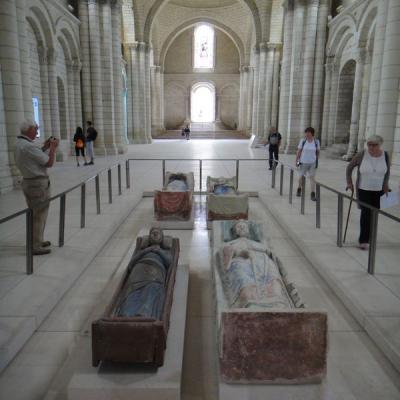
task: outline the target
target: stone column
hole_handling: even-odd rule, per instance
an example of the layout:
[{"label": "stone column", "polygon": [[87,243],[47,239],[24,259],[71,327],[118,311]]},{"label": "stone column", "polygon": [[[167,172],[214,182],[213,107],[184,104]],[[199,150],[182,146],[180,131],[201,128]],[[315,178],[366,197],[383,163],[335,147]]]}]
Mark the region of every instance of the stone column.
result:
[{"label": "stone column", "polygon": [[150,73],[150,45],[146,43],[143,45],[143,49],[142,54],[144,58],[144,64],[145,90],[144,95],[145,93],[146,107],[146,115],[145,113],[146,121],[145,119],[146,134],[150,144],[152,139],[151,132],[151,96]]},{"label": "stone column", "polygon": [[360,114],[360,110],[362,90],[363,75],[364,71],[365,55],[365,48],[358,49],[358,53],[355,58],[356,62],[355,79],[354,83],[353,96],[351,118],[350,132],[349,143],[347,153],[344,157],[345,160],[349,160],[353,157],[357,150],[358,138]]},{"label": "stone column", "polygon": [[259,81],[259,77],[260,57],[259,48],[255,48],[254,51],[254,58],[253,81],[253,95],[252,118],[252,133],[257,136],[258,128],[258,97]]},{"label": "stone column", "polygon": [[251,132],[252,130],[252,120],[253,100],[253,91],[254,73],[254,69],[253,67],[249,67],[248,78],[248,84],[247,109],[247,113],[246,128],[247,132]]},{"label": "stone column", "polygon": [[152,132],[156,137],[163,131],[162,108],[162,102],[161,79],[161,66],[153,66],[151,69],[152,74],[151,85],[152,112]]},{"label": "stone column", "polygon": [[56,62],[57,56],[56,52],[53,48],[49,48],[47,52],[48,71],[49,89],[49,93],[51,116],[51,136],[53,136],[60,139],[60,118],[59,109],[58,88],[57,81]]},{"label": "stone column", "polygon": [[272,95],[271,116],[271,126],[277,127],[278,121],[278,116],[279,94],[279,86],[280,68],[281,52],[282,44],[277,44],[275,48],[274,62],[273,69]]},{"label": "stone column", "polygon": [[307,127],[311,125],[311,119],[312,103],[313,89],[314,67],[316,52],[317,21],[318,13],[318,6],[319,0],[308,0],[306,7],[306,15],[304,29],[305,34],[303,39],[305,44],[304,47],[301,69],[302,67],[302,80],[301,103],[301,113],[300,124],[302,131]]},{"label": "stone column", "polygon": [[381,73],[381,80],[379,96],[379,101],[377,113],[376,133],[378,133],[384,138],[384,147],[390,154],[393,150],[394,134],[396,126],[396,116],[398,104],[400,81],[400,2],[397,0],[388,0],[388,16],[386,25],[386,29],[384,49]]},{"label": "stone column", "polygon": [[303,0],[296,0],[294,4],[293,27],[292,38],[291,61],[289,83],[289,100],[288,115],[287,142],[285,152],[290,153],[296,151],[299,139],[303,134],[304,128],[302,124],[304,120],[302,116],[303,111],[302,100],[303,89],[302,85],[303,65],[303,60],[302,56],[303,52],[303,32],[305,21],[305,6]]},{"label": "stone column", "polygon": [[220,116],[221,102],[221,96],[218,94],[216,94],[215,111],[215,121],[217,122],[221,122]]},{"label": "stone column", "polygon": [[333,56],[327,56],[325,67],[325,86],[323,112],[322,120],[321,141],[321,146],[326,147],[328,143],[330,114],[329,116],[331,96],[332,85],[333,63]]},{"label": "stone column", "polygon": [[123,113],[123,94],[122,71],[121,37],[121,25],[122,5],[120,1],[116,1],[112,6],[111,10],[112,22],[112,48],[113,70],[114,92],[114,111],[115,143],[119,154],[125,153],[127,150],[127,144],[124,130]]},{"label": "stone column", "polygon": [[27,7],[26,0],[16,0],[17,10],[18,31],[19,35],[19,50],[20,54],[21,76],[21,80],[23,96],[24,106],[24,111],[25,117],[29,118],[33,118],[32,96],[30,78],[30,67],[29,56],[28,43],[26,31],[26,17],[25,12]]},{"label": "stone column", "polygon": [[380,101],[379,97],[381,80],[381,72],[385,40],[387,19],[388,15],[387,8],[388,10],[388,0],[378,1],[378,10],[376,20],[375,34],[373,55],[372,64],[370,89],[368,105],[368,114],[367,121],[366,136],[376,133],[376,128],[378,105]]},{"label": "stone column", "polygon": [[69,135],[73,135],[77,126],[76,118],[75,113],[75,88],[74,79],[73,62],[71,61],[67,63],[67,84],[68,102],[69,118],[67,118],[67,122],[68,132]]},{"label": "stone column", "polygon": [[327,145],[329,146],[333,144],[335,139],[334,140],[335,133],[337,113],[338,90],[339,80],[339,71],[340,73],[338,61],[334,60],[332,64],[332,73],[331,86],[328,116],[329,114],[328,134]]},{"label": "stone column", "polygon": [[360,108],[360,112],[358,136],[357,151],[361,151],[364,147],[367,119],[367,114],[369,93],[369,89],[371,69],[371,60],[372,54],[367,50],[366,55],[364,70],[364,75],[362,85],[362,94]]},{"label": "stone column", "polygon": [[40,76],[42,99],[41,109],[42,111],[43,127],[41,127],[41,133],[45,139],[52,135],[51,112],[50,101],[49,87],[48,70],[47,49],[39,45],[38,49],[40,69]]},{"label": "stone column", "polygon": [[289,101],[291,66],[292,42],[293,18],[293,4],[291,0],[284,3],[284,15],[283,38],[282,61],[280,80],[279,114],[278,127],[283,139],[283,144],[285,146],[288,132],[288,121]]},{"label": "stone column", "polygon": [[74,95],[75,117],[76,125],[84,128],[84,124],[82,120],[82,111],[81,88],[81,84],[80,73],[82,65],[79,59],[73,59],[73,69],[74,91]]},{"label": "stone column", "polygon": [[266,140],[271,125],[272,103],[273,91],[272,89],[273,85],[274,63],[275,65],[276,47],[279,45],[272,43],[268,43],[268,49],[266,59],[266,66],[265,89],[265,99],[264,122],[263,136]]},{"label": "stone column", "polygon": [[105,155],[106,153],[104,139],[103,108],[103,93],[102,89],[103,83],[101,50],[100,35],[100,29],[98,5],[96,0],[88,0],[89,24],[90,56],[90,62],[91,66],[90,70],[91,76],[92,102],[93,124],[99,134],[95,142],[96,154],[99,155]]},{"label": "stone column", "polygon": [[247,123],[247,110],[248,88],[248,78],[249,70],[248,66],[242,66],[240,69],[240,90],[239,109],[239,113],[238,130],[245,130]]},{"label": "stone column", "polygon": [[102,59],[101,65],[102,85],[102,101],[103,126],[104,146],[106,154],[113,155],[117,154],[117,149],[115,145],[115,127],[114,123],[115,119],[114,108],[114,89],[113,62],[112,39],[112,30],[111,9],[110,0],[103,0],[100,6],[100,10],[101,16],[100,20],[102,29],[101,53]]},{"label": "stone column", "polygon": [[324,82],[324,73],[325,51],[327,31],[326,26],[327,28],[330,0],[320,0],[319,5],[317,24],[317,33],[315,53],[313,85],[312,105],[311,118],[311,126],[313,126],[321,140],[324,134],[326,137],[326,132],[321,129],[322,121],[322,113]]},{"label": "stone column", "polygon": [[258,82],[258,91],[257,95],[258,99],[257,104],[257,130],[256,135],[259,137],[265,137],[265,115],[266,81],[267,59],[268,46],[267,43],[260,43],[259,69],[258,74],[259,75]]},{"label": "stone column", "polygon": [[5,131],[7,134],[7,140],[8,158],[10,163],[9,168],[9,173],[15,177],[19,177],[19,170],[15,167],[14,156],[15,137],[19,134],[19,127],[24,118],[24,109],[23,94],[21,82],[21,71],[18,30],[16,4],[14,0],[2,0],[0,3],[0,60],[2,71],[2,84],[4,105],[5,125]]},{"label": "stone column", "polygon": [[135,88],[137,78],[137,74],[133,64],[136,58],[134,54],[138,42],[124,42],[124,50],[126,62],[126,74],[127,96],[127,135],[129,143],[133,143],[134,133],[134,120],[136,115],[135,110],[134,93],[136,93]]},{"label": "stone column", "polygon": [[[82,95],[83,115],[84,123],[89,120],[93,121],[92,102],[91,73],[90,47],[89,30],[88,4],[88,0],[82,0],[78,2],[79,6],[80,32],[80,50],[82,65]],[[85,125],[81,127],[85,129]]]}]

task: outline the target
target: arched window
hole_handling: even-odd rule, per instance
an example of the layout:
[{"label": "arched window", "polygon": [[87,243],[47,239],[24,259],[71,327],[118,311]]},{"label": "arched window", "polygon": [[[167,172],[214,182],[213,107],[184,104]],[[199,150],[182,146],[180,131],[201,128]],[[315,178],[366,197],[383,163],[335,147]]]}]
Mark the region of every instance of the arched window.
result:
[{"label": "arched window", "polygon": [[194,35],[194,68],[206,69],[210,69],[214,67],[214,30],[210,25],[203,24],[195,28]]},{"label": "arched window", "polygon": [[206,82],[200,82],[193,85],[191,92],[191,121],[196,122],[215,122],[215,88],[213,84]]}]

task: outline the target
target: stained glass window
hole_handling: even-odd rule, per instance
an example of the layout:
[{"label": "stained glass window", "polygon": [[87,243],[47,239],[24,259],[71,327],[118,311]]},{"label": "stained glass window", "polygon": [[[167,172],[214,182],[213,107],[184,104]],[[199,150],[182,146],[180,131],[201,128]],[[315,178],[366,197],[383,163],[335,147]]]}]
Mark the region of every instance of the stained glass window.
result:
[{"label": "stained glass window", "polygon": [[194,34],[194,68],[214,68],[214,31],[212,27],[208,25],[200,25],[195,29]]}]

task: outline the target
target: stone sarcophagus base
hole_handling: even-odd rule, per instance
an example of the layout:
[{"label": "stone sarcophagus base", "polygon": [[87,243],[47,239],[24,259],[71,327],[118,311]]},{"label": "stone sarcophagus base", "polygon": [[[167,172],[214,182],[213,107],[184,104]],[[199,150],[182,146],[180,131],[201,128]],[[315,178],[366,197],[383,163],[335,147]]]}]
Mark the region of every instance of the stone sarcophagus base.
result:
[{"label": "stone sarcophagus base", "polygon": [[327,317],[325,313],[302,310],[290,311],[246,311],[242,309],[221,312],[220,351],[220,373],[223,381],[229,383],[248,383],[293,384],[320,382],[326,374],[327,324]]},{"label": "stone sarcophagus base", "polygon": [[[193,172],[187,173],[175,173],[167,172],[165,178],[166,183],[162,190],[156,190],[154,193],[154,210],[155,216],[158,221],[166,221],[171,220],[188,221],[191,217],[193,201],[194,181],[194,176]],[[183,191],[177,191],[172,187],[171,189],[169,183],[171,179],[173,180],[175,176],[180,176],[184,178],[187,190]]]},{"label": "stone sarcophagus base", "polygon": [[[97,366],[100,361],[106,361],[130,363],[142,363],[157,366],[163,365],[172,304],[179,253],[179,239],[168,237],[163,237],[171,252],[171,262],[167,273],[166,282],[165,299],[160,319],[146,318],[138,316],[130,317],[124,317],[116,316],[115,311],[116,306],[119,302],[122,291],[131,271],[127,268],[102,318],[92,323],[92,360],[93,366]],[[148,236],[137,238],[135,251],[132,258],[140,251],[147,247]]]}]

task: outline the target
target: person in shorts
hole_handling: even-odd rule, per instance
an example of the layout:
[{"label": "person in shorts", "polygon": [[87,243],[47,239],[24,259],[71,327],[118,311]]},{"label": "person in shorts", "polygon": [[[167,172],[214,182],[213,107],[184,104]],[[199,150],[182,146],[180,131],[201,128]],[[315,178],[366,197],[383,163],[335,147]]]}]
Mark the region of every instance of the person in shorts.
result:
[{"label": "person in shorts", "polygon": [[320,145],[319,140],[314,138],[315,132],[314,128],[310,127],[305,129],[305,137],[301,139],[298,145],[296,156],[296,166],[298,167],[299,177],[299,181],[296,196],[300,198],[301,193],[304,188],[302,188],[302,177],[308,176],[310,180],[311,192],[311,200],[316,202],[315,185],[316,187],[315,181],[316,169],[318,165],[318,160],[320,149]]}]

